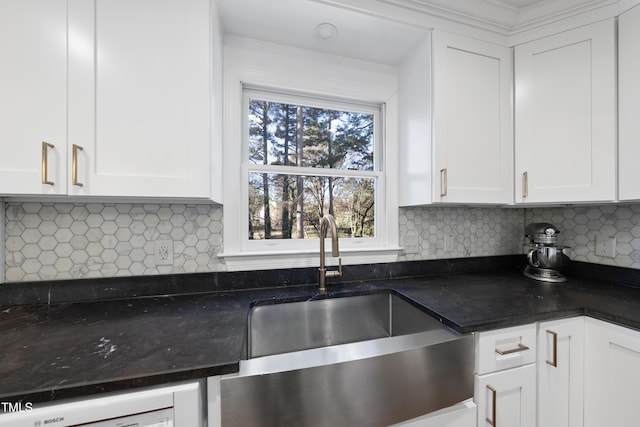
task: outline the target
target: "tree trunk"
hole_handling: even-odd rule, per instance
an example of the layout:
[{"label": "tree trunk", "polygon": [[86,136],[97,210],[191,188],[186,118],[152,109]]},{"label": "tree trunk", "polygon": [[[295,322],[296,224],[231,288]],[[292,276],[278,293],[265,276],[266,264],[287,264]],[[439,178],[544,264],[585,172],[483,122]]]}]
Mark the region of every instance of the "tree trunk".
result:
[{"label": "tree trunk", "polygon": [[[270,205],[268,173],[262,173],[263,181],[263,199],[264,221],[264,227],[265,239],[271,239],[271,228]],[[268,140],[269,136],[268,131],[268,125],[269,121],[268,112],[270,105],[269,101],[264,103],[262,122],[263,122],[262,128],[263,148],[263,164],[268,164]]]},{"label": "tree trunk", "polygon": [[[291,239],[292,226],[290,223],[290,190],[289,175],[284,174],[282,181],[282,239]],[[289,132],[290,118],[290,109],[289,105],[285,105],[285,130],[283,152],[283,166],[289,166],[289,140],[290,136]]]}]

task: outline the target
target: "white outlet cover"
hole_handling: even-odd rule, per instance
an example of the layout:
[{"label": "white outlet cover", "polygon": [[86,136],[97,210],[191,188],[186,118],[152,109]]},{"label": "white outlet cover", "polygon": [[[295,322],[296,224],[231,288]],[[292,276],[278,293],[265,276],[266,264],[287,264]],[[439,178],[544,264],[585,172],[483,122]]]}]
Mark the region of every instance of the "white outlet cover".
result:
[{"label": "white outlet cover", "polygon": [[174,258],[173,247],[173,240],[158,240],[154,242],[154,257],[156,266],[161,265],[173,265]]},{"label": "white outlet cover", "polygon": [[451,233],[444,235],[444,252],[453,252],[455,248],[455,235]]},{"label": "white outlet cover", "polygon": [[419,239],[417,235],[408,235],[403,237],[403,243],[404,253],[407,254],[417,254],[419,251]]},{"label": "white outlet cover", "polygon": [[617,241],[615,236],[607,236],[598,235],[596,238],[595,254],[598,256],[610,258],[615,258],[616,254],[616,249]]}]

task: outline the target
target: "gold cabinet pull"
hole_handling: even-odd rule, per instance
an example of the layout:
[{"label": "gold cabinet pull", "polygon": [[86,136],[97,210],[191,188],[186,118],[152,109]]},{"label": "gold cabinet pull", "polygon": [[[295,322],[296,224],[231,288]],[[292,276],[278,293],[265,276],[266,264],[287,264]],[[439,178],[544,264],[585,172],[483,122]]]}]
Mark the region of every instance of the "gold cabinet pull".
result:
[{"label": "gold cabinet pull", "polygon": [[79,146],[80,145],[73,144],[72,147],[72,184],[76,186],[82,187],[84,183],[78,182],[78,150],[83,151],[83,147]]},{"label": "gold cabinet pull", "polygon": [[491,392],[492,396],[492,416],[491,418],[487,417],[485,419],[488,424],[494,427],[496,427],[497,397],[497,392],[495,388],[494,388],[490,385],[486,385],[486,388]]},{"label": "gold cabinet pull", "polygon": [[55,182],[48,180],[48,149],[50,148],[52,149],[56,147],[52,144],[42,141],[42,184],[54,186]]},{"label": "gold cabinet pull", "polygon": [[546,330],[546,333],[552,335],[553,340],[553,344],[552,361],[546,360],[546,363],[554,367],[557,367],[557,335],[559,335],[555,332],[550,330]]},{"label": "gold cabinet pull", "polygon": [[526,170],[522,175],[522,196],[523,198],[527,198],[528,196],[528,173]]},{"label": "gold cabinet pull", "polygon": [[441,184],[441,189],[440,196],[443,197],[447,196],[447,170],[448,169],[444,168],[440,170]]},{"label": "gold cabinet pull", "polygon": [[506,355],[524,351],[530,350],[530,348],[522,343],[518,343],[518,347],[516,348],[511,349],[507,350],[501,350],[497,348],[495,348],[495,352],[499,354],[500,355]]}]

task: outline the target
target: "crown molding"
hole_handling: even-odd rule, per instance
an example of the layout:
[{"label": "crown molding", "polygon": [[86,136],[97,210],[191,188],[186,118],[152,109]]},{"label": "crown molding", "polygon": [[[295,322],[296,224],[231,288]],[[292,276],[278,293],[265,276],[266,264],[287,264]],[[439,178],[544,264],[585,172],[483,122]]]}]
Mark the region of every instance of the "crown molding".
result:
[{"label": "crown molding", "polygon": [[428,29],[436,28],[486,40],[491,42],[512,45],[569,28],[567,24],[575,27],[616,16],[639,2],[639,0],[545,0],[534,2],[522,1],[523,7],[517,7],[514,0],[406,0],[378,0],[374,2],[370,0],[312,0],[317,2],[329,4],[387,18],[393,20]]}]

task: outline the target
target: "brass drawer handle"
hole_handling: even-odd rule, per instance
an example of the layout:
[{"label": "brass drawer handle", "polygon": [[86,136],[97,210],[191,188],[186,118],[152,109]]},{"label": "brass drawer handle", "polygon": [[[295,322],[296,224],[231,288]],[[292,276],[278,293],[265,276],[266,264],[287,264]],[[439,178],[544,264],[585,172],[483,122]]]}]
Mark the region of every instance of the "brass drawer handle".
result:
[{"label": "brass drawer handle", "polygon": [[78,173],[77,175],[78,170],[77,166],[78,150],[83,151],[83,147],[79,146],[80,145],[73,144],[72,147],[72,184],[76,186],[82,187],[83,183],[78,182]]},{"label": "brass drawer handle", "polygon": [[49,181],[48,176],[48,149],[50,148],[52,149],[56,147],[52,144],[42,141],[42,184],[54,186],[55,182]]},{"label": "brass drawer handle", "polygon": [[552,361],[546,360],[546,363],[554,367],[557,367],[557,335],[559,335],[555,332],[550,330],[546,330],[546,333],[552,335],[553,339],[553,357]]},{"label": "brass drawer handle", "polygon": [[492,394],[492,418],[486,417],[485,420],[490,426],[496,427],[496,422],[497,402],[496,404],[497,398],[497,390],[490,385],[485,386]]},{"label": "brass drawer handle", "polygon": [[447,196],[447,191],[448,187],[447,182],[447,170],[448,169],[444,168],[440,170],[441,182],[441,189],[440,196],[443,197]]},{"label": "brass drawer handle", "polygon": [[495,348],[495,352],[499,354],[500,355],[506,355],[524,351],[530,350],[530,348],[522,343],[518,343],[518,347],[516,348],[511,349],[507,350],[501,350],[497,348]]}]

